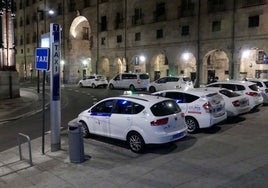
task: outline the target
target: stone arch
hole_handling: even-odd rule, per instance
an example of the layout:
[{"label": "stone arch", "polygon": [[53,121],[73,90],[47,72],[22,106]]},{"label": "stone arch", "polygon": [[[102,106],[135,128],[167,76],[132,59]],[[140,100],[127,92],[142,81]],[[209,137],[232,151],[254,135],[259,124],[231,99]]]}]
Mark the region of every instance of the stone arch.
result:
[{"label": "stone arch", "polygon": [[68,46],[69,50],[68,57],[66,57],[67,61],[66,60],[65,65],[68,70],[66,69],[65,76],[68,80],[68,82],[73,83],[77,82],[80,79],[85,75],[93,74],[92,70],[91,51],[89,47],[90,47],[90,41],[91,31],[89,23],[86,17],[78,15],[72,22],[69,31],[69,35]]},{"label": "stone arch", "polygon": [[190,77],[194,81],[196,78],[197,67],[196,63],[196,59],[193,54],[188,52],[184,52],[178,57],[175,63],[175,67],[177,75],[182,75],[180,74]]},{"label": "stone arch", "polygon": [[164,76],[168,76],[169,75],[169,71],[168,58],[165,53],[160,53],[152,57],[150,64],[150,72],[151,80],[155,80],[159,78]]},{"label": "stone arch", "polygon": [[241,79],[246,77],[253,78],[268,78],[268,66],[265,61],[266,59],[266,54],[263,50],[256,48],[253,48],[249,49],[245,49],[241,51],[240,67],[240,71],[239,78]]},{"label": "stone arch", "polygon": [[108,58],[106,57],[101,57],[99,62],[98,62],[99,64],[98,73],[107,77],[108,78],[110,77],[109,72],[110,74],[110,62]]},{"label": "stone arch", "polygon": [[203,62],[202,67],[202,73],[201,71],[202,77],[202,83],[209,83],[216,80],[225,80],[229,79],[229,59],[227,56],[226,52],[220,49],[216,49],[209,51],[204,57],[202,61]]}]

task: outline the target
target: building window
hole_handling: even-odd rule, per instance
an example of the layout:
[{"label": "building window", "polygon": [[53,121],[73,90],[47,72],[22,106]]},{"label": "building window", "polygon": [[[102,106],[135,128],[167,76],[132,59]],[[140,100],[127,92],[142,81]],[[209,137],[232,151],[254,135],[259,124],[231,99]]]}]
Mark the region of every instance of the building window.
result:
[{"label": "building window", "polygon": [[225,9],[225,0],[208,0],[208,12],[215,12],[224,11]]},{"label": "building window", "polygon": [[156,10],[154,14],[155,14],[155,20],[156,22],[161,21],[167,20],[166,19],[166,14],[165,3],[158,3],[156,6]]},{"label": "building window", "polygon": [[213,21],[212,24],[212,32],[217,32],[221,30],[221,21]]},{"label": "building window", "polygon": [[89,28],[87,27],[83,27],[83,35],[82,33],[83,40],[89,40]]},{"label": "building window", "polygon": [[243,3],[244,3],[244,7],[256,6],[265,4],[265,0],[244,0]]},{"label": "building window", "polygon": [[115,24],[115,29],[118,29],[123,28],[124,24],[123,23],[124,19],[123,18],[123,13],[118,12],[116,13]]},{"label": "building window", "polygon": [[135,41],[140,41],[141,39],[141,33],[139,32],[140,33],[135,33]]},{"label": "building window", "polygon": [[107,31],[107,20],[106,16],[102,16],[101,19],[101,31]]},{"label": "building window", "polygon": [[140,8],[135,8],[134,11],[134,16],[132,16],[132,25],[139,25],[143,24],[143,20],[142,9]]},{"label": "building window", "polygon": [[181,2],[181,6],[179,10],[181,11],[179,11],[180,13],[179,12],[180,17],[182,17],[193,16],[194,12],[194,2],[193,4],[192,0],[182,0]]},{"label": "building window", "polygon": [[72,12],[76,10],[75,6],[76,6],[75,0],[70,0],[69,7],[69,12]]},{"label": "building window", "polygon": [[23,45],[23,36],[21,34],[20,39],[20,45]]},{"label": "building window", "polygon": [[117,35],[117,43],[121,43],[122,41],[122,35]]},{"label": "building window", "polygon": [[105,45],[106,38],[104,37],[102,37],[101,40],[101,45]]},{"label": "building window", "polygon": [[26,17],[26,25],[29,25],[30,23],[30,19],[28,14]]},{"label": "building window", "polygon": [[62,15],[63,13],[63,8],[62,3],[58,3],[57,7],[57,11],[58,15]]},{"label": "building window", "polygon": [[163,38],[163,31],[164,30],[160,29],[156,31],[156,38],[158,39]]},{"label": "building window", "polygon": [[182,26],[181,31],[181,36],[185,36],[189,35],[189,25],[184,25],[186,26]]},{"label": "building window", "polygon": [[84,0],[84,7],[89,7],[90,5],[90,0]]},{"label": "building window", "polygon": [[254,27],[258,27],[259,25],[259,15],[255,15],[257,16],[249,16],[248,19],[248,26],[249,28]]},{"label": "building window", "polygon": [[23,49],[21,49],[21,54],[23,54]]},{"label": "building window", "polygon": [[36,22],[37,18],[37,13],[35,11],[32,16],[32,22]]},{"label": "building window", "polygon": [[20,18],[20,27],[24,26],[23,25],[23,20],[21,16]]},{"label": "building window", "polygon": [[28,32],[26,35],[26,44],[29,44],[30,42],[30,34]]},{"label": "building window", "polygon": [[36,32],[34,32],[32,38],[32,43],[36,43],[36,40],[37,36]]}]

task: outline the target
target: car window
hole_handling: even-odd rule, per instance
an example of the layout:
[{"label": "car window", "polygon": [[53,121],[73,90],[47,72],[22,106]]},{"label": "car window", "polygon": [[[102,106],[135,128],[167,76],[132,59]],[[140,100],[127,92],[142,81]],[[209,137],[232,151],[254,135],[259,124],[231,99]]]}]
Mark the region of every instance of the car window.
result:
[{"label": "car window", "polygon": [[116,80],[120,80],[120,75],[118,75],[113,79]]},{"label": "car window", "polygon": [[191,82],[191,81],[190,77],[185,77],[182,79],[186,82],[187,81]]},{"label": "car window", "polygon": [[[236,88],[237,86],[237,91],[241,91],[246,90],[245,86],[241,85],[237,85]],[[255,83],[254,85],[256,86]],[[257,89],[258,91],[258,88]]]},{"label": "car window", "polygon": [[172,114],[181,112],[181,110],[177,103],[173,100],[166,100],[155,104],[150,108],[154,116],[163,116],[170,115]]},{"label": "car window", "polygon": [[167,79],[166,81],[166,77],[162,78],[161,78],[156,82],[159,83],[166,83]]},{"label": "car window", "polygon": [[184,102],[186,103],[190,103],[198,99],[200,97],[197,96],[185,93],[184,96]]},{"label": "car window", "polygon": [[133,103],[131,101],[123,100],[118,100],[115,107],[114,113],[125,114],[132,114],[133,109],[132,108]]},{"label": "car window", "polygon": [[149,75],[147,74],[141,74],[139,75],[140,79],[144,80],[142,79],[149,79]]},{"label": "car window", "polygon": [[165,97],[173,99],[175,99],[176,103],[184,103],[184,94],[179,92],[166,92]]},{"label": "car window", "polygon": [[133,114],[137,114],[144,110],[145,107],[139,104],[135,103],[133,103]]},{"label": "car window", "polygon": [[262,87],[263,87],[262,83],[258,81],[251,81],[249,82],[253,82],[257,84],[257,86]]},{"label": "car window", "polygon": [[89,76],[88,79],[94,79],[96,77],[94,76]]},{"label": "car window", "polygon": [[94,107],[92,108],[91,112],[106,113],[111,113],[114,105],[114,100],[108,100],[104,101],[98,104]]},{"label": "car window", "polygon": [[263,82],[266,87],[268,87],[268,81],[265,81]]},{"label": "car window", "polygon": [[225,88],[231,90],[236,91],[236,88],[234,84],[222,84],[222,88]]},{"label": "car window", "polygon": [[257,85],[255,84],[253,84],[249,86],[250,89],[254,91],[258,91],[259,90]]},{"label": "car window", "polygon": [[229,90],[227,90],[223,89],[225,90],[221,90],[218,92],[230,98],[238,96],[240,96],[240,94],[233,92]]},{"label": "car window", "polygon": [[169,77],[169,80],[167,81],[172,82],[178,82],[179,80],[179,78],[175,77]]}]

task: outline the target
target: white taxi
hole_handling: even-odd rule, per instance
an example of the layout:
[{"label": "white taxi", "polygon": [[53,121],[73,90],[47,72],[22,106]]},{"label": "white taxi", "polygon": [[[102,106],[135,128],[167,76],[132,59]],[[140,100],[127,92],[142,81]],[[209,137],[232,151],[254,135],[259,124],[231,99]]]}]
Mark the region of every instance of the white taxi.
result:
[{"label": "white taxi", "polygon": [[185,114],[185,121],[188,127],[188,132],[192,133],[197,132],[199,128],[207,128],[212,126],[223,121],[227,118],[227,113],[225,109],[225,103],[221,95],[214,91],[209,91],[205,88],[194,88],[186,90],[167,90],[156,92],[151,95],[161,96],[173,99],[177,102],[182,110]]},{"label": "white taxi", "polygon": [[187,127],[184,120],[184,114],[177,103],[173,100],[155,96],[140,94],[135,94],[133,95],[124,95],[116,97],[112,97],[104,99],[94,105],[90,108],[84,111],[78,115],[77,122],[81,122],[82,126],[83,137],[87,137],[91,134],[96,134],[126,141],[133,152],[142,152],[146,144],[161,144],[174,141],[184,137],[187,133]]},{"label": "white taxi", "polygon": [[90,76],[86,76],[78,82],[78,85],[81,87],[90,87],[94,88],[101,87],[106,87],[108,84],[108,82],[105,76],[101,75],[88,75]]},{"label": "white taxi", "polygon": [[148,91],[152,93],[158,91],[170,89],[178,89],[182,88],[184,89],[193,88],[193,83],[190,78],[190,77],[185,76],[181,75],[182,76],[168,76],[160,78],[159,79],[155,81],[150,83],[147,87],[147,91]]}]

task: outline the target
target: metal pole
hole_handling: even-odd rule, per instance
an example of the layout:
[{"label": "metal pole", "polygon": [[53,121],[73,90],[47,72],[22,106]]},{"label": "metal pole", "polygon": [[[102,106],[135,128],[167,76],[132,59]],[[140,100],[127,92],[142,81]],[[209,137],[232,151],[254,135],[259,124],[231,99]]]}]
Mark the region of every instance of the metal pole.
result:
[{"label": "metal pole", "polygon": [[[37,25],[37,29],[36,27],[37,30],[36,43],[36,48],[40,47],[39,46],[39,12],[40,12],[38,8],[37,9],[36,11],[37,15],[37,23],[36,21]],[[39,83],[40,75],[39,70],[37,70],[37,93],[40,93],[40,87]]]},{"label": "metal pole", "polygon": [[42,110],[43,108],[42,113],[43,120],[42,123],[42,153],[44,156],[45,152],[44,153],[45,148],[44,145],[45,147],[45,82],[46,72],[47,71],[43,70],[43,89],[42,87],[43,93],[42,92],[43,96],[43,101]]}]

